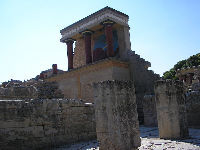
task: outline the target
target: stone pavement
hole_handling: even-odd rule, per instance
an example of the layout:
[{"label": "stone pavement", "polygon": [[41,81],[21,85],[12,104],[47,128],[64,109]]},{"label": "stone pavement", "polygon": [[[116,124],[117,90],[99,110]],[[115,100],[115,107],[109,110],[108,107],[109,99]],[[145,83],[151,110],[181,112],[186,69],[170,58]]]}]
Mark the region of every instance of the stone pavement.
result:
[{"label": "stone pavement", "polygon": [[[168,140],[160,139],[158,136],[158,128],[154,127],[148,127],[140,126],[141,145],[139,148],[139,150],[200,150],[200,129],[191,129],[190,127],[189,132],[190,137],[189,139],[181,140]],[[83,142],[71,145],[67,145],[53,150],[99,150],[97,141],[90,141],[88,142]]]}]

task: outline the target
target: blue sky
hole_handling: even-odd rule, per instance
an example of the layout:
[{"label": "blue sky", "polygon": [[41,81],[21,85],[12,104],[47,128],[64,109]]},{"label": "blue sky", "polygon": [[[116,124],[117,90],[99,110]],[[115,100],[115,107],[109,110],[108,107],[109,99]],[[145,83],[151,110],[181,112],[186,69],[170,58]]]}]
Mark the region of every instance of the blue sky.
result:
[{"label": "blue sky", "polygon": [[58,41],[61,39],[60,30],[73,23],[93,13],[106,6],[108,6],[123,12],[129,16],[129,20],[131,41],[131,48],[142,57],[151,62],[152,66],[150,69],[157,73],[161,74],[173,67],[174,64],[178,61],[200,52],[200,0],[97,0],[73,0],[75,1],[67,0],[0,0],[0,70],[0,82],[15,79],[26,80],[34,77],[42,71],[51,68],[52,64],[57,63],[59,69],[67,70],[67,58],[66,45]]}]

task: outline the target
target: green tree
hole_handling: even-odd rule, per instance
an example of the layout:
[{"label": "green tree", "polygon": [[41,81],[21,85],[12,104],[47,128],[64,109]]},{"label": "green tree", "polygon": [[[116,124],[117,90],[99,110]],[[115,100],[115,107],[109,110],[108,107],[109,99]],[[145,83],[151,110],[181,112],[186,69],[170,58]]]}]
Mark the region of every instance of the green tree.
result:
[{"label": "green tree", "polygon": [[192,56],[191,56],[187,59],[186,60],[182,60],[175,64],[173,68],[168,71],[164,72],[163,77],[165,79],[176,79],[178,78],[174,75],[176,75],[176,71],[179,69],[190,67],[196,66],[200,65],[200,53],[197,54]]},{"label": "green tree", "polygon": [[183,66],[186,64],[186,60],[181,60],[183,61],[179,61],[176,65],[175,63],[174,68],[175,70],[180,69],[186,66]]},{"label": "green tree", "polygon": [[175,77],[176,72],[174,68],[170,69],[169,71],[167,71],[163,74],[163,78],[166,79],[177,79],[176,75]]}]

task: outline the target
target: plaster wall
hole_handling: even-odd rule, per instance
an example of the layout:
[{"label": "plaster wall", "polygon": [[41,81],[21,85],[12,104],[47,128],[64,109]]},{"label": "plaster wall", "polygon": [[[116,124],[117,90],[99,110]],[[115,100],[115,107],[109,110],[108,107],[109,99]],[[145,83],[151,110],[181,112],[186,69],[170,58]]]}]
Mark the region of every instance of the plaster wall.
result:
[{"label": "plaster wall", "polygon": [[130,73],[128,67],[128,63],[120,61],[110,58],[103,60],[84,66],[81,68],[75,69],[73,70],[57,76],[47,79],[47,81],[52,82],[50,81],[55,81],[57,82],[59,87],[64,95],[65,98],[76,98],[83,99],[89,102],[94,102],[93,94],[92,83],[97,82],[109,80],[115,80],[126,81],[130,80]]}]

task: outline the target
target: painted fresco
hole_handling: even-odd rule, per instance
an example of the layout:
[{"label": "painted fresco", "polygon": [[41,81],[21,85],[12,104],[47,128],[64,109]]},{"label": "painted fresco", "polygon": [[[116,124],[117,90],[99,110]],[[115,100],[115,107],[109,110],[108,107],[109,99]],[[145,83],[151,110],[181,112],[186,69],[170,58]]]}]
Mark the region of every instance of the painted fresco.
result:
[{"label": "painted fresco", "polygon": [[[95,51],[95,50],[100,48],[104,50],[105,52],[107,50],[106,43],[106,38],[105,34],[103,34],[98,37],[97,38],[95,41],[94,48],[93,50]],[[113,31],[113,44],[114,50],[116,53],[118,46],[118,42],[117,31]]]},{"label": "painted fresco", "polygon": [[[107,57],[106,52],[107,51],[106,38],[105,34],[103,34],[98,37],[97,38],[95,41],[94,45],[94,49],[92,50],[94,50],[93,55],[93,61],[96,61],[104,59]],[[113,44],[114,52],[117,53],[118,49],[118,44],[117,31],[113,31]]]}]

